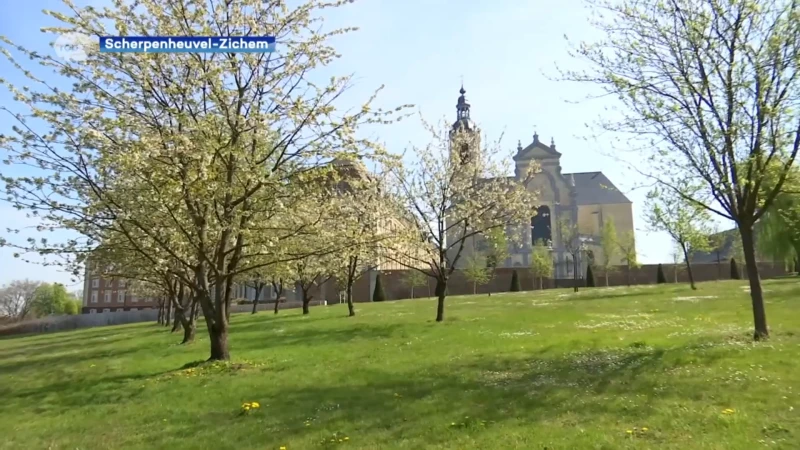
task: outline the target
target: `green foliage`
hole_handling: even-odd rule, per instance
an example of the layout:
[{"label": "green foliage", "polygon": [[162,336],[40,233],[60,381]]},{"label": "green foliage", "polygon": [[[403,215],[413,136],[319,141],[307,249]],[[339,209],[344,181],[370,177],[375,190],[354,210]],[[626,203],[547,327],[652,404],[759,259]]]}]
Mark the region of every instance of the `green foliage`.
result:
[{"label": "green foliage", "polygon": [[542,288],[542,280],[545,278],[551,278],[553,274],[553,266],[550,254],[550,250],[541,240],[536,242],[532,249],[530,263],[530,270],[533,277],[539,279],[539,287]]},{"label": "green foliage", "polygon": [[601,231],[601,243],[602,255],[601,266],[603,267],[607,281],[609,271],[613,270],[613,261],[619,251],[617,230],[613,218],[609,216],[603,218],[603,227]]},{"label": "green foliage", "polygon": [[43,284],[36,289],[32,305],[33,312],[38,316],[69,314],[67,311],[71,311],[74,306],[69,304],[73,302],[73,298],[62,284],[57,283],[51,284]]},{"label": "green foliage", "polygon": [[470,255],[466,260],[466,264],[463,270],[465,278],[473,284],[473,294],[477,293],[477,286],[487,283],[491,278],[491,269],[487,269],[486,258],[478,252]]},{"label": "green foliage", "polygon": [[661,263],[659,263],[657,267],[657,284],[665,284],[666,282],[666,278],[663,267]]},{"label": "green foliage", "polygon": [[513,270],[512,275],[511,283],[509,291],[512,292],[517,292],[521,291],[520,282],[518,276],[517,269]]},{"label": "green foliage", "polygon": [[374,288],[372,302],[381,302],[386,301],[387,297],[383,286],[381,274],[379,272],[376,277],[375,286]]},{"label": "green foliage", "polygon": [[420,287],[427,286],[429,277],[423,273],[417,270],[413,269],[408,269],[403,279],[406,284],[411,288],[411,298],[414,298],[414,287]]},{"label": "green foliage", "polygon": [[595,287],[596,285],[595,277],[593,271],[592,266],[590,263],[588,266],[587,264],[586,281],[586,287]]},{"label": "green foliage", "polygon": [[740,272],[739,270],[735,258],[730,259],[730,275],[731,279],[736,280],[742,279],[741,278]]},{"label": "green foliage", "polygon": [[501,265],[508,257],[509,253],[508,251],[509,243],[504,229],[500,227],[490,230],[485,237],[487,245],[486,254],[486,266],[493,269]]},{"label": "green foliage", "polygon": [[68,300],[64,305],[64,311],[63,309],[64,314],[69,315],[75,315],[79,314],[82,305],[80,301],[74,300]]}]

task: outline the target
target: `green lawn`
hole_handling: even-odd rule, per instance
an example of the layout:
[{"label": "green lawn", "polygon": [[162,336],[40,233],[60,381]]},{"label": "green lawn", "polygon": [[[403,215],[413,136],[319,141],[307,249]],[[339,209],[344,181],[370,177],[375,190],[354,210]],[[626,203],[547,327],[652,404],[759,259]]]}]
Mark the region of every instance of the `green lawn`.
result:
[{"label": "green lawn", "polygon": [[[764,282],[772,340],[754,345],[750,339],[752,318],[746,284],[741,282],[704,283],[694,293],[684,286],[593,289],[575,295],[566,290],[449,298],[444,323],[435,323],[435,302],[429,299],[357,305],[358,317],[346,318],[346,305],[313,308],[306,318],[297,311],[234,315],[230,340],[233,363],[185,368],[207,357],[208,343],[202,329],[195,344],[176,346],[181,337],[151,323],[0,340],[0,448],[29,449],[280,449],[340,448],[345,449],[707,449],[800,448],[800,283],[786,279]],[[256,401],[261,407],[241,415],[242,403]]]}]

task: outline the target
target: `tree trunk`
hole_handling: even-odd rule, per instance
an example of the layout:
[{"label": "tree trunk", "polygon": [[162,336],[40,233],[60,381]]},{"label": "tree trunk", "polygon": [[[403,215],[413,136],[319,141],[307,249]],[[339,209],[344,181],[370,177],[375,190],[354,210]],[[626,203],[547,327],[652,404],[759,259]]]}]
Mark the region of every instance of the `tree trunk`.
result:
[{"label": "tree trunk", "polygon": [[171,331],[173,333],[177,331],[181,328],[182,324],[180,318],[179,320],[179,315],[183,315],[185,313],[181,310],[180,312],[176,304],[176,306],[173,321],[173,325]]},{"label": "tree trunk", "polygon": [[578,292],[579,291],[578,282],[578,260],[573,255],[573,284],[574,292]]},{"label": "tree trunk", "polygon": [[172,305],[171,301],[166,301],[166,313],[164,326],[169,326],[172,319]]},{"label": "tree trunk", "polygon": [[684,260],[687,268],[687,272],[691,289],[696,290],[697,289],[695,283],[692,269],[691,264],[689,258],[689,253],[688,249],[685,245],[681,244],[682,249],[684,254]]},{"label": "tree trunk", "polygon": [[754,333],[753,337],[756,341],[769,339],[769,334],[764,303],[763,294],[758,268],[755,256],[755,251],[752,225],[745,226],[740,224],[739,228],[742,241],[743,252],[746,265],[747,274],[750,286],[750,291],[754,320]]},{"label": "tree trunk", "polygon": [[352,282],[347,284],[346,291],[346,300],[348,308],[348,317],[353,317],[356,315],[353,302],[352,293]]},{"label": "tree trunk", "polygon": [[158,306],[158,310],[157,323],[159,325],[163,324],[163,304],[159,304]]},{"label": "tree trunk", "polygon": [[539,290],[543,290],[543,277],[540,276],[539,279]]},{"label": "tree trunk", "polygon": [[628,287],[632,286],[631,285],[630,275],[631,271],[630,263],[629,262],[626,266],[626,282]]},{"label": "tree trunk", "polygon": [[211,355],[208,361],[215,361],[219,360],[226,361],[230,359],[230,356],[228,348],[228,337],[227,322],[222,326],[213,326],[209,329],[209,333],[211,348]]},{"label": "tree trunk", "polygon": [[253,305],[252,314],[256,314],[257,310],[257,308],[260,296],[264,286],[264,283],[258,282],[256,282],[254,287],[255,291],[255,297],[253,303]]},{"label": "tree trunk", "polygon": [[606,287],[609,287],[609,274],[608,276],[609,268],[611,266],[607,266],[604,271],[605,283]]},{"label": "tree trunk", "polygon": [[473,282],[473,295],[476,295],[477,293],[477,282]]},{"label": "tree trunk", "polygon": [[272,281],[273,290],[275,291],[275,297],[274,314],[278,314],[280,300],[283,290],[282,278],[277,281],[278,282]]},{"label": "tree trunk", "polygon": [[721,280],[721,273],[722,268],[721,263],[721,256],[720,251],[718,251],[716,252],[717,256],[717,266],[718,270],[717,279],[718,281]]},{"label": "tree trunk", "polygon": [[301,286],[302,294],[302,313],[305,315],[309,314],[309,304],[312,298],[313,297],[308,295],[308,289],[305,289],[307,288]]},{"label": "tree trunk", "polygon": [[446,295],[447,283],[447,279],[437,279],[436,286],[436,294],[438,298],[437,312],[436,321],[440,322],[444,320],[444,304]]}]

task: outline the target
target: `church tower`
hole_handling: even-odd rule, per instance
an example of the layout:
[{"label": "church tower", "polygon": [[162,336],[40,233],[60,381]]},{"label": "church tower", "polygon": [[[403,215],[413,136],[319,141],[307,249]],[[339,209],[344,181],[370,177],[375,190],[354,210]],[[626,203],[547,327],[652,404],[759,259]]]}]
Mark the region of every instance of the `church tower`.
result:
[{"label": "church tower", "polygon": [[[466,92],[462,84],[456,107],[457,111],[457,119],[453,124],[450,131],[450,139],[451,145],[456,145],[460,147],[457,153],[461,163],[466,163],[474,160],[478,157],[480,150],[480,131],[470,117],[470,106],[465,97]],[[465,139],[458,139],[460,143],[455,143],[457,133],[469,133]]]}]

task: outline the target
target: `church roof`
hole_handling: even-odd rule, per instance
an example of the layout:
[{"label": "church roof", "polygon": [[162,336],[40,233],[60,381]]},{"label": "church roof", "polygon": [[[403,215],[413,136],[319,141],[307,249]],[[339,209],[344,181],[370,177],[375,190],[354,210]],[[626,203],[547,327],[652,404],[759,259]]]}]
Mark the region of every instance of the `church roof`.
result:
[{"label": "church roof", "polygon": [[626,204],[633,203],[601,172],[586,172],[582,173],[562,174],[567,179],[574,179],[576,195],[576,204],[581,205],[620,204]]},{"label": "church roof", "polygon": [[556,150],[554,145],[549,146],[540,141],[535,133],[533,142],[524,148],[518,146],[517,152],[512,159],[516,161],[517,160],[521,159],[530,151],[537,148],[544,150],[544,152],[555,157],[560,157],[561,153]]}]

